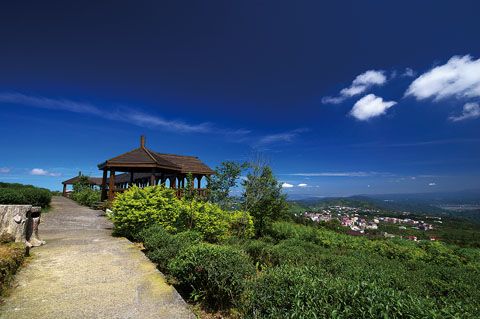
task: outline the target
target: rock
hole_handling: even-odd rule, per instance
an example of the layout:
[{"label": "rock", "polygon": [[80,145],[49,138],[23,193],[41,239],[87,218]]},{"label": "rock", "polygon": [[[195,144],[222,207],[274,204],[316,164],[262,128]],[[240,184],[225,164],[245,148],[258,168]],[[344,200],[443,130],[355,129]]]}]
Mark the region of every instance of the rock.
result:
[{"label": "rock", "polygon": [[42,245],[46,243],[38,237],[38,226],[40,222],[41,207],[34,207],[30,205],[0,205],[0,238],[11,238],[16,242],[24,242],[29,247]]}]

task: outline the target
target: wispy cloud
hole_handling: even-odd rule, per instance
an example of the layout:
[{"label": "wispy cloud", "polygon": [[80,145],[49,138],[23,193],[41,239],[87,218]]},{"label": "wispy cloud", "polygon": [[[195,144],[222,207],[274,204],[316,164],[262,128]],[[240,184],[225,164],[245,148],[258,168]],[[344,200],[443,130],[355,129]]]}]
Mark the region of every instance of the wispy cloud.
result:
[{"label": "wispy cloud", "polygon": [[285,182],[281,184],[282,188],[292,188],[295,186],[293,185]]},{"label": "wispy cloud", "polygon": [[295,176],[310,177],[356,177],[381,176],[391,176],[394,174],[383,172],[369,172],[359,171],[355,171],[353,172],[316,172],[302,173],[298,173],[282,174],[285,175]]},{"label": "wispy cloud", "polygon": [[480,142],[480,138],[457,138],[455,139],[444,139],[425,141],[420,141],[400,143],[389,143],[389,144],[377,142],[372,142],[353,144],[350,146],[355,147],[408,147],[425,146],[434,145],[453,144],[476,143]]},{"label": "wispy cloud", "polygon": [[40,168],[33,168],[30,172],[29,171],[30,175],[41,176],[51,176],[56,177],[61,175],[60,173],[50,172],[47,170]]},{"label": "wispy cloud", "polygon": [[301,183],[296,186],[300,187],[305,187],[309,186],[305,183]]},{"label": "wispy cloud", "polygon": [[368,94],[356,102],[350,112],[350,114],[358,120],[365,121],[378,116],[385,114],[386,110],[398,103],[394,101],[384,101],[383,98],[377,96],[373,94]]},{"label": "wispy cloud", "polygon": [[301,128],[293,130],[279,133],[266,135],[258,139],[254,146],[259,147],[277,143],[293,142],[301,133],[308,132],[309,130],[310,129],[302,128]]},{"label": "wispy cloud", "polygon": [[322,104],[339,104],[346,100],[346,99],[363,93],[373,86],[378,85],[382,85],[387,82],[387,78],[384,71],[372,70],[368,70],[355,78],[350,86],[341,90],[339,96],[335,97],[327,96],[322,99]]},{"label": "wispy cloud", "polygon": [[463,121],[463,120],[479,118],[480,116],[480,105],[477,103],[467,103],[463,106],[463,110],[461,114],[457,116],[450,116],[449,119],[450,120],[454,122]]},{"label": "wispy cloud", "polygon": [[145,113],[126,107],[121,106],[113,110],[107,110],[91,103],[74,101],[67,99],[56,99],[39,96],[31,96],[19,93],[14,93],[4,92],[0,94],[0,103],[6,103],[53,110],[58,111],[64,111],[91,115],[114,121],[130,123],[141,127],[156,128],[182,133],[212,133],[232,135],[245,135],[251,132],[243,129],[236,129],[234,130],[219,128],[210,123],[205,123],[193,124],[177,120],[169,120],[159,116]]},{"label": "wispy cloud", "polygon": [[0,167],[0,173],[5,174],[10,173],[11,169],[7,167]]}]

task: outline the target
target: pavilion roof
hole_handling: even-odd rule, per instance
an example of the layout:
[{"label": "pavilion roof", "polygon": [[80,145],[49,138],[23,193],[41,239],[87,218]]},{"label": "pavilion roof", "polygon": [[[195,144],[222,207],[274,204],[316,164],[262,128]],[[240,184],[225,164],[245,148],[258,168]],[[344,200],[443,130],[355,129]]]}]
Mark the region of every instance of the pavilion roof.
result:
[{"label": "pavilion roof", "polygon": [[133,150],[112,158],[98,165],[99,169],[110,168],[118,168],[118,170],[139,169],[157,169],[170,171],[184,174],[188,173],[210,175],[214,173],[213,170],[201,161],[197,157],[172,154],[168,154],[158,153],[145,147],[144,142],[144,138],[142,137],[140,147]]},{"label": "pavilion roof", "polygon": [[[87,177],[91,185],[101,185],[102,183],[102,178],[100,177]],[[77,175],[79,176],[76,176],[67,180],[63,181],[62,184],[71,185],[77,183],[82,175]]]}]

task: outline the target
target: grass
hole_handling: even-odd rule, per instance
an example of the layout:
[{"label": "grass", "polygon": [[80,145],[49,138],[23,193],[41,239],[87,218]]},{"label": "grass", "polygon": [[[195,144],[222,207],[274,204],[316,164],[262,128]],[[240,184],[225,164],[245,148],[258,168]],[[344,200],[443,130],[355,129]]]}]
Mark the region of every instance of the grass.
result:
[{"label": "grass", "polygon": [[0,244],[0,294],[3,296],[7,290],[16,272],[23,262],[25,257],[25,247],[23,243],[8,243],[4,244]]}]

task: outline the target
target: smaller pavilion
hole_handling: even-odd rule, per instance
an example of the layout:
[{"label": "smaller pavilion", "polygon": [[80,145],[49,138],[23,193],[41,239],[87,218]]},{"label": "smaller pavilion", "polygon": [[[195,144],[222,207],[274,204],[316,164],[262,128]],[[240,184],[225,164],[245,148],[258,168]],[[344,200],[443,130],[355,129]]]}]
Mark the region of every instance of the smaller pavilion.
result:
[{"label": "smaller pavilion", "polygon": [[[63,186],[63,196],[68,197],[70,191],[68,190],[68,186],[72,186],[79,181],[81,176],[83,176],[81,171],[80,173],[76,176],[62,182]],[[101,187],[102,179],[101,177],[87,177],[91,188],[99,188]]]},{"label": "smaller pavilion", "polygon": [[[202,180],[214,174],[214,171],[196,157],[170,154],[157,153],[145,147],[145,137],[141,135],[140,144],[138,148],[112,158],[98,165],[98,168],[103,171],[103,175],[101,185],[102,193],[101,200],[113,200],[117,192],[122,192],[132,185],[136,185],[140,187],[155,185],[164,185],[168,187],[177,189],[177,196],[181,197],[183,194],[188,173],[192,175],[191,186],[199,196],[207,196],[207,189],[202,187]],[[118,172],[124,173],[116,176],[117,171]]]}]

